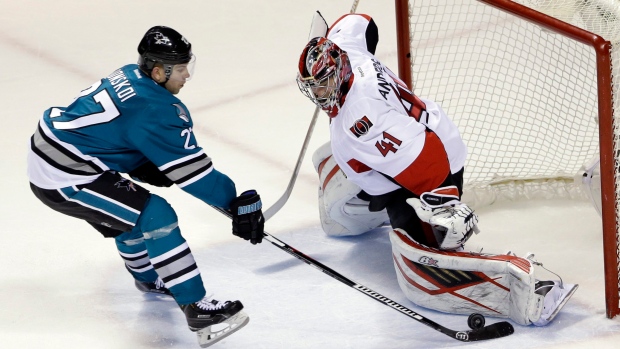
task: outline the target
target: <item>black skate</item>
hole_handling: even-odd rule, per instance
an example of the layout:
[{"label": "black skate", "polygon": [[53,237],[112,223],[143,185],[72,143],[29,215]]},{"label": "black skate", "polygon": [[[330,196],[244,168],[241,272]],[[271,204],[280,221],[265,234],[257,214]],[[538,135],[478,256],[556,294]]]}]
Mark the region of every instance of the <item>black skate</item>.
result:
[{"label": "black skate", "polygon": [[135,285],[137,288],[139,290],[146,293],[153,293],[165,295],[172,296],[172,294],[169,289],[166,288],[163,281],[159,278],[154,282],[142,282],[135,279]]},{"label": "black skate", "polygon": [[210,346],[235,332],[244,326],[249,322],[249,318],[242,310],[244,305],[239,301],[230,301],[222,302],[205,297],[201,301],[187,305],[180,306],[186,317],[188,324],[190,330],[197,333],[199,345],[203,348]]}]

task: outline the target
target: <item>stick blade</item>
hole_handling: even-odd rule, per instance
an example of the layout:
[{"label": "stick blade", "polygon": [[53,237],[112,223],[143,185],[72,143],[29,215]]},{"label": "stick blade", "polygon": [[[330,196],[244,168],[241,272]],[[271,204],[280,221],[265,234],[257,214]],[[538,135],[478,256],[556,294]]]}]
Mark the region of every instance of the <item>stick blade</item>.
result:
[{"label": "stick blade", "polygon": [[509,322],[503,321],[489,325],[477,330],[474,330],[457,332],[455,336],[456,339],[464,342],[468,342],[485,340],[498,338],[505,337],[514,333],[514,328]]}]

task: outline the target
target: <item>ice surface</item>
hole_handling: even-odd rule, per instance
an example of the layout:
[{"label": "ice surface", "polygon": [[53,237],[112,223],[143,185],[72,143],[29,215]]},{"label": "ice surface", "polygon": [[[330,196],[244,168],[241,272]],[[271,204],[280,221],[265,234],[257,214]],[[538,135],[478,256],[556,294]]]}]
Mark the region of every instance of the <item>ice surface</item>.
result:
[{"label": "ice surface", "polygon": [[[173,300],[138,293],[112,242],[104,239],[87,224],[53,212],[38,202],[29,190],[25,170],[26,145],[44,108],[68,103],[79,91],[122,65],[136,61],[136,46],[143,33],[152,25],[168,25],[182,32],[192,43],[198,59],[195,78],[185,86],[179,97],[190,107],[198,139],[218,168],[236,180],[238,190],[257,188],[267,208],[277,200],[286,188],[314,108],[298,90],[294,80],[298,56],[305,43],[314,10],[320,10],[330,23],[349,10],[351,1],[198,1],[98,1],[58,0],[53,2],[29,0],[16,1],[0,0],[0,90],[3,95],[0,149],[3,177],[0,187],[1,242],[0,259],[0,348],[197,348],[195,334],[187,329],[184,318]],[[208,291],[220,298],[241,299],[251,320],[247,326],[213,348],[441,348],[466,346],[472,348],[616,348],[620,339],[620,320],[605,319],[600,218],[587,202],[538,201],[501,204],[479,210],[482,233],[471,240],[470,247],[492,252],[536,253],[538,259],[569,282],[581,284],[579,290],[552,324],[546,328],[515,326],[515,334],[504,339],[468,344],[454,341],[371,299],[286,254],[268,242],[255,246],[232,236],[228,219],[176,188],[155,190],[176,208],[183,233],[194,252]],[[280,239],[356,281],[452,329],[467,329],[465,316],[446,315],[416,307],[405,299],[396,282],[386,229],[379,229],[357,238],[327,238],[320,229],[316,200],[317,177],[310,161],[311,152],[328,139],[327,118],[320,117],[297,183],[288,204],[266,224],[266,229]],[[381,31],[377,57],[395,68],[395,40],[392,1],[362,0],[357,10],[373,15]]]}]

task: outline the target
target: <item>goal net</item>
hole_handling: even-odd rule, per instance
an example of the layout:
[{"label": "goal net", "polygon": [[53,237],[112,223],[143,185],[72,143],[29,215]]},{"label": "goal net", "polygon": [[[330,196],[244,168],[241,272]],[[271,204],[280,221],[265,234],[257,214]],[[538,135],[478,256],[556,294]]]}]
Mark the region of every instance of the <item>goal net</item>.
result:
[{"label": "goal net", "polygon": [[619,296],[619,239],[618,230],[619,174],[616,154],[620,153],[620,106],[620,2],[615,0],[396,0],[399,52],[399,75],[419,96],[427,96],[438,102],[458,126],[469,150],[465,171],[464,201],[478,207],[503,199],[573,197],[587,198],[581,185],[582,165],[600,157],[603,229],[604,233],[607,316],[611,318],[620,313]]}]

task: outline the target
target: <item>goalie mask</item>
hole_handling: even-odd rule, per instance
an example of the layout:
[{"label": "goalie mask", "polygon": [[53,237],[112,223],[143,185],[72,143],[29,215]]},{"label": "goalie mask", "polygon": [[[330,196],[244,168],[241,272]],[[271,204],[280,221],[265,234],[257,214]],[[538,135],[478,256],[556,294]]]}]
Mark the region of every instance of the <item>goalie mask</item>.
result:
[{"label": "goalie mask", "polygon": [[311,40],[304,49],[300,57],[299,64],[299,71],[297,77],[297,83],[302,93],[314,103],[325,111],[331,118],[337,115],[352,81],[352,72],[347,53],[340,49],[336,44],[324,37],[319,37]]},{"label": "goalie mask", "polygon": [[144,36],[138,46],[139,59],[138,64],[141,70],[150,74],[156,64],[162,64],[167,80],[174,80],[189,81],[193,75],[195,59],[191,49],[191,44],[188,40],[175,30],[171,28],[163,26],[156,26],[149,29]]}]

